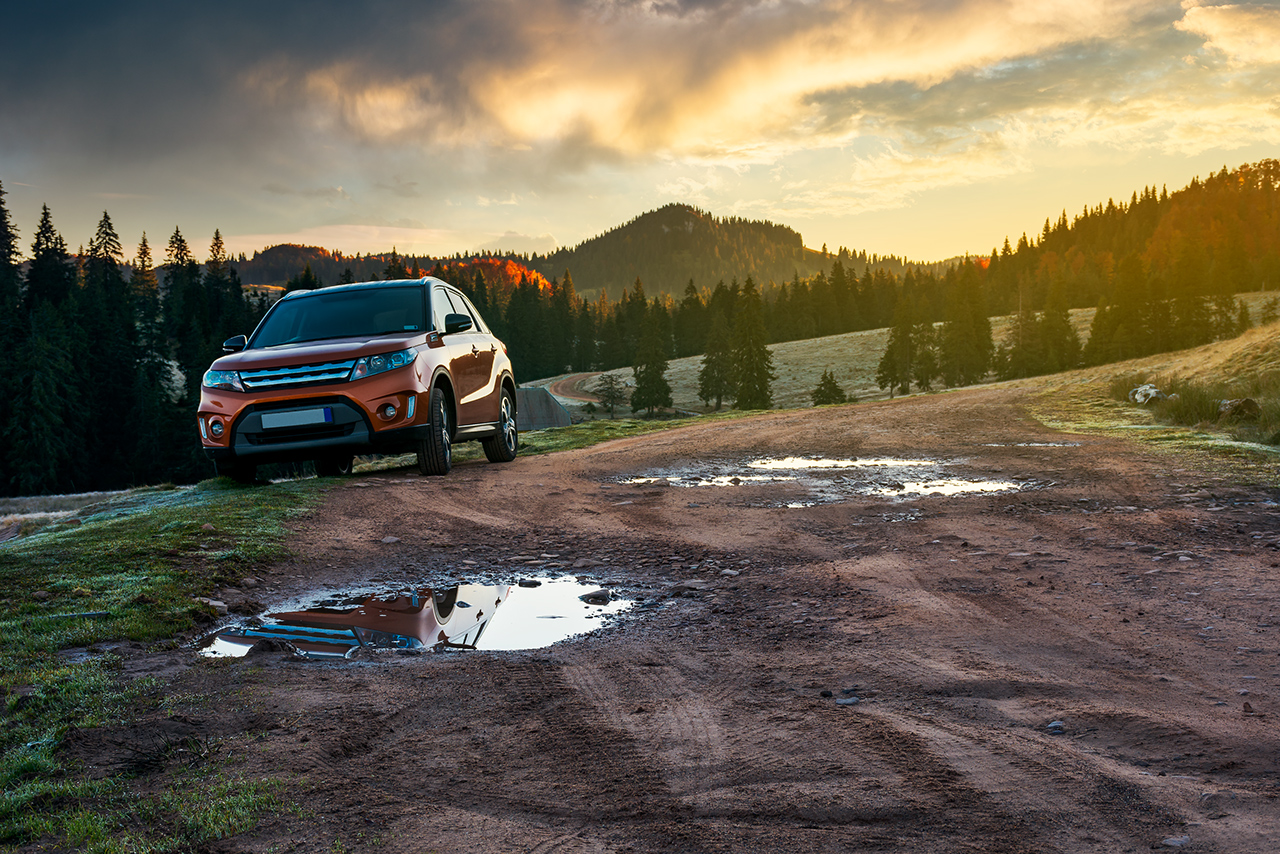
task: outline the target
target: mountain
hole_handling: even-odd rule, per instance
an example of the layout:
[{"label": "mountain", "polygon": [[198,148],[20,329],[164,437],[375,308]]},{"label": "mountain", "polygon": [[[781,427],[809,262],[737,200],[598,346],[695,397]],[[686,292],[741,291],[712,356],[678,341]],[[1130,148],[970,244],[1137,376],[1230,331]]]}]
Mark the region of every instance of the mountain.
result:
[{"label": "mountain", "polygon": [[578,293],[597,293],[602,287],[615,298],[640,278],[647,293],[682,293],[691,279],[698,288],[712,288],[717,282],[752,277],[759,283],[789,281],[797,274],[804,278],[830,266],[821,253],[805,248],[800,234],[787,226],[732,217],[719,218],[686,204],[668,204],[571,248],[561,249],[547,255],[531,255],[528,265],[548,277],[561,276],[567,268],[571,273]]}]

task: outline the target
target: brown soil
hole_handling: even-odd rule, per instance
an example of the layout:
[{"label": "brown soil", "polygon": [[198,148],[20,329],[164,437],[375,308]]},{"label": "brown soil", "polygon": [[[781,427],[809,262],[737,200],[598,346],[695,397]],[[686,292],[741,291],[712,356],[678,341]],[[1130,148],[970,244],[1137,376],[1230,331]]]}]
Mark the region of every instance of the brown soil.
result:
[{"label": "brown soil", "polygon": [[[649,605],[623,623],[547,649],[516,653],[456,652],[339,664],[296,661],[278,654],[189,666],[173,677],[172,692],[194,698],[134,730],[73,738],[69,749],[104,767],[131,737],[143,740],[165,727],[221,743],[226,773],[280,778],[302,810],[266,817],[254,831],[212,845],[218,851],[668,852],[693,851],[1123,852],[1186,844],[1191,851],[1280,851],[1279,494],[1272,488],[1240,486],[1120,439],[1053,433],[1025,415],[1023,391],[990,389],[703,424],[505,465],[465,464],[441,480],[400,471],[348,480],[295,529],[296,563],[262,570],[267,586],[252,593],[267,604],[322,586],[467,579],[497,583],[580,561],[602,564],[579,572]],[[792,510],[785,484],[696,489],[622,485],[621,478],[687,462],[806,455],[948,459],[958,473],[1035,482],[1015,494],[851,501]],[[139,787],[181,771],[172,765],[143,770]],[[132,673],[164,664],[140,657]]]}]

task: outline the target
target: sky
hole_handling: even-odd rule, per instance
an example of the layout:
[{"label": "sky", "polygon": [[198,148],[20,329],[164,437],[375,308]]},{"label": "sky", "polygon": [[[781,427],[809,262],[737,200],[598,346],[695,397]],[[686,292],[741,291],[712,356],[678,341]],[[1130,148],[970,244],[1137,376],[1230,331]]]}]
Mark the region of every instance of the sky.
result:
[{"label": "sky", "polygon": [[799,230],[809,248],[841,247],[926,261],[987,252],[1007,236],[1037,235],[1044,221],[1154,185],[1178,189],[1195,177],[1280,155],[1280,1],[1220,5],[1152,0],[378,0],[370,2],[72,3],[49,0],[7,8],[0,62],[0,187],[27,254],[43,204],[72,250],[88,242],[106,210],[131,258],[144,230],[159,262],[176,227],[202,259],[217,228],[234,254],[290,241],[353,254],[386,251],[437,256],[486,248],[525,252],[572,246],[671,202],[688,203],[717,216],[770,220]]}]

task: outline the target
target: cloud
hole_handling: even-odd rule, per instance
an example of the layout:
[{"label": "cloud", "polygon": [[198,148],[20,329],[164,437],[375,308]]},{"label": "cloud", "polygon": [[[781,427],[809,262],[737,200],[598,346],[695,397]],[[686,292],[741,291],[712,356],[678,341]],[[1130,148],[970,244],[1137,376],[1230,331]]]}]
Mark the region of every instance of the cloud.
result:
[{"label": "cloud", "polygon": [[1255,4],[1212,6],[1188,3],[1184,18],[1175,24],[1178,29],[1203,37],[1207,48],[1222,52],[1235,66],[1280,63],[1280,8]]},{"label": "cloud", "polygon": [[474,251],[479,252],[487,251],[492,252],[536,253],[546,254],[552,252],[557,248],[558,244],[552,235],[545,233],[535,236],[520,233],[513,231],[507,231],[498,238],[482,243],[475,247]]},{"label": "cloud", "polygon": [[340,186],[334,187],[315,187],[296,189],[279,182],[270,182],[262,186],[263,190],[273,195],[290,196],[331,201],[341,201],[348,200],[352,197]]}]

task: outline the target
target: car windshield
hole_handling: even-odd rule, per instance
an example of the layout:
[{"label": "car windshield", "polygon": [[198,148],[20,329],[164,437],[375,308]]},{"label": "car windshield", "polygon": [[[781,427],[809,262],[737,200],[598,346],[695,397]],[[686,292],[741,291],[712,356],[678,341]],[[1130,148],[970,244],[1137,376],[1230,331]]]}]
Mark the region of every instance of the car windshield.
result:
[{"label": "car windshield", "polygon": [[279,302],[270,313],[256,332],[250,346],[256,348],[333,338],[373,336],[397,333],[417,333],[425,330],[425,314],[421,287],[389,287],[349,290],[317,291],[307,296]]}]

